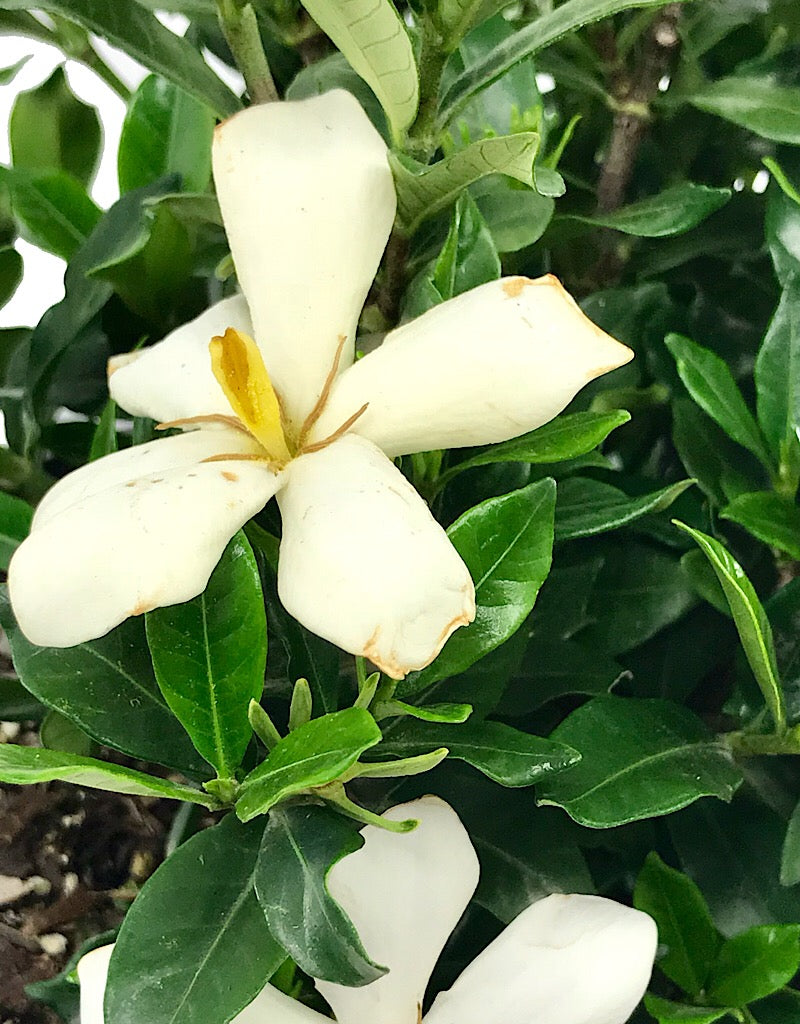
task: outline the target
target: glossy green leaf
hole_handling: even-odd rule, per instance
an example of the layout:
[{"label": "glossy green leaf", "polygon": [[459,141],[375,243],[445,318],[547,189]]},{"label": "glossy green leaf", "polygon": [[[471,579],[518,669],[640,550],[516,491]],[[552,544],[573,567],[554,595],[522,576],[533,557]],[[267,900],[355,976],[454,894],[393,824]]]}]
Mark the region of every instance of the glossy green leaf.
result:
[{"label": "glossy green leaf", "polygon": [[763,542],[787,553],[795,560],[800,560],[800,508],[774,492],[756,492],[740,495],[721,512],[721,517],[738,523]]},{"label": "glossy green leaf", "polygon": [[728,202],[732,194],[730,189],[716,188],[686,182],[667,189],[663,192],[607,214],[579,215],[569,215],[569,218],[589,224],[608,228],[639,237],[657,238],[680,234],[695,227],[709,216]]},{"label": "glossy green leaf", "polygon": [[384,743],[380,747],[380,754],[390,754],[398,758],[413,756],[445,746],[449,751],[449,757],[464,761],[501,785],[509,787],[531,786],[551,774],[560,772],[577,763],[579,756],[569,745],[528,734],[498,722],[471,720],[464,724],[432,724],[405,719],[386,730]]},{"label": "glossy green leaf", "polygon": [[360,76],[366,81],[380,101],[395,138],[399,140],[416,116],[419,94],[417,68],[408,32],[391,0],[304,0],[303,5],[314,20],[330,38]]},{"label": "glossy green leaf", "polygon": [[34,721],[42,719],[46,713],[46,708],[25,689],[18,680],[9,678],[0,678],[0,720],[13,722]]},{"label": "glossy green leaf", "polygon": [[267,645],[265,612],[258,571],[251,547],[241,532],[230,541],[204,592],[186,603],[160,608],[146,614],[147,637],[157,681],[170,708],[186,729],[199,753],[214,767],[221,778],[232,778],[252,735],[247,713],[250,701],[260,699],[263,688]]},{"label": "glossy green leaf", "polygon": [[536,132],[522,132],[512,135],[481,139],[430,166],[412,164],[408,159],[390,153],[390,163],[394,175],[398,201],[398,217],[403,230],[410,235],[414,233],[422,220],[428,218],[451,204],[463,189],[490,174],[502,173],[534,188],[533,163],[539,148],[540,138]]},{"label": "glossy green leaf", "polygon": [[691,996],[699,996],[705,987],[709,972],[716,959],[722,940],[714,925],[700,890],[688,876],[667,866],[656,853],[650,853],[638,877],[634,893],[634,906],[652,917],[657,924],[660,944],[667,946],[667,952],[658,959],[658,968]]},{"label": "glossy green leaf", "polygon": [[265,760],[244,779],[235,812],[244,821],[265,813],[282,800],[309,789],[335,780],[358,759],[365,750],[380,742],[381,733],[372,716],[364,709],[351,708],[315,719],[296,729],[275,745]]},{"label": "glossy green leaf", "polygon": [[243,826],[230,814],[222,822],[195,835],[178,847],[145,884],[125,917],[110,964],[105,1001],[105,1018],[120,1024],[213,1024],[230,1020],[252,1001],[286,956],[271,936],[254,893],[254,874],[262,828]]},{"label": "glossy green leaf", "polygon": [[693,105],[700,109],[743,127],[765,138],[797,145],[800,141],[800,89],[779,85],[766,77],[729,76],[707,84],[687,98]]},{"label": "glossy green leaf", "polygon": [[440,123],[447,124],[475,92],[489,85],[517,63],[547,47],[561,38],[591,23],[611,16],[620,11],[635,8],[663,6],[667,0],[567,0],[556,8],[541,15],[494,49],[480,62],[469,68],[452,83],[444,96],[440,106]]},{"label": "glossy green leaf", "polygon": [[70,89],[62,66],[58,66],[46,82],[30,91],[19,94],[14,104],[9,125],[9,134],[12,162],[15,169],[37,172],[65,171],[84,184],[90,183],[96,169],[101,141],[100,121],[96,110],[77,99]]},{"label": "glossy green leaf", "polygon": [[202,193],[208,185],[211,175],[211,147],[215,118],[209,107],[177,85],[157,76],[149,76],[139,87],[128,108],[122,128],[118,153],[118,169],[120,189],[124,192],[149,184],[167,174],[180,173],[183,188],[188,192]]},{"label": "glossy green leaf", "polygon": [[25,688],[44,704],[69,718],[96,740],[142,760],[151,761],[194,773],[206,774],[209,768],[196,753],[187,735],[166,705],[156,683],[144,635],[144,624],[141,618],[129,619],[102,638],[66,649],[42,647],[30,643],[19,630],[9,604],[6,589],[0,590],[0,621],[8,638],[16,670]]},{"label": "glossy green leaf", "polygon": [[448,479],[464,470],[499,462],[528,462],[533,464],[552,463],[574,458],[592,451],[614,430],[630,420],[630,414],[623,409],[608,413],[582,412],[563,415],[536,429],[520,436],[488,447],[454,466],[447,475]]},{"label": "glossy green leaf", "polygon": [[[234,115],[241,105],[238,99],[204,61],[200,53],[187,41],[163,26],[156,17],[138,3],[111,4],[104,0],[40,0],[39,8],[75,21],[120,49],[152,71],[172,81],[207,104],[219,117]],[[12,11],[26,11],[30,5],[27,0],[3,0],[3,8]]]},{"label": "glossy green leaf", "polygon": [[540,791],[541,802],[563,807],[574,820],[592,828],[606,828],[649,817],[668,814],[706,795],[729,801],[743,779],[726,749],[713,737],[700,720],[683,708],[666,701],[598,696],[569,715],[553,732],[551,738],[577,749],[582,759],[574,768],[545,780]]},{"label": "glossy green leaf", "polygon": [[116,426],[117,408],[116,403],[113,399],[109,399],[105,406],[96,426],[93,436],[88,461],[94,461],[118,450],[118,444]]},{"label": "glossy green leaf", "polygon": [[753,928],[728,940],[722,947],[708,980],[708,1000],[719,1005],[742,1006],[767,996],[788,984],[800,966],[800,925],[767,925]]},{"label": "glossy green leaf", "polygon": [[363,840],[355,824],[328,807],[306,804],[296,804],[272,809],[261,843],[255,876],[256,893],[272,935],[303,970],[313,977],[351,986],[366,985],[386,973],[386,969],[374,963],[365,950],[352,921],[328,892],[327,874],[341,858],[362,848]]},{"label": "glossy green leaf", "polygon": [[42,747],[58,752],[86,757],[94,753],[94,744],[90,737],[71,721],[58,712],[49,710],[43,719],[39,731],[39,737]]},{"label": "glossy green leaf", "polygon": [[660,1024],[711,1024],[727,1016],[730,1011],[726,1008],[720,1008],[682,1004],[664,999],[647,992],[644,997],[644,1004],[649,1014]]},{"label": "glossy green leaf", "polygon": [[21,499],[0,491],[0,568],[7,570],[10,558],[17,546],[28,534],[33,514],[33,510],[29,504]]},{"label": "glossy green leaf", "polygon": [[393,700],[389,702],[392,713],[408,716],[422,721],[458,724],[465,722],[470,716],[473,710],[471,704],[447,703],[442,703],[423,706],[415,706],[402,701]]},{"label": "glossy green leaf", "polygon": [[418,692],[436,681],[458,674],[508,639],[519,627],[533,608],[538,592],[549,571],[552,551],[555,483],[546,479],[506,495],[488,500],[466,512],[448,531],[448,535],[466,564],[475,583],[477,611],[474,623],[457,631],[450,639],[441,653],[427,669],[409,675],[396,691],[402,697]]},{"label": "glossy green leaf", "polygon": [[0,182],[7,183],[12,198],[13,210],[22,236],[31,243],[66,260],[70,260],[91,233],[102,214],[80,182],[65,172],[31,173],[14,169],[0,168]]},{"label": "glossy green leaf", "polygon": [[786,832],[781,854],[780,877],[781,884],[785,886],[793,886],[800,883],[800,803],[799,801],[791,816]]},{"label": "glossy green leaf", "polygon": [[742,464],[742,451],[714,421],[692,399],[680,397],[673,402],[673,441],[685,468],[715,505],[722,506],[739,495],[759,488],[758,465],[754,464],[755,476],[748,471],[749,467]]},{"label": "glossy green leaf", "polygon": [[721,543],[705,534],[676,521],[675,525],[690,535],[698,544],[712,565],[727,598],[747,659],[760,687],[777,727],[781,728],[786,721],[785,700],[778,672],[771,626],[761,603],[751,583],[739,564]]},{"label": "glossy green leaf", "polygon": [[688,391],[700,407],[725,430],[732,439],[749,450],[768,467],[772,461],[760,430],[745,402],[728,366],[719,356],[684,337],[671,333],[664,342],[676,361],[679,374]]},{"label": "glossy green leaf", "polygon": [[555,519],[555,540],[566,540],[589,536],[623,527],[647,515],[661,512],[670,506],[695,481],[689,480],[681,481],[644,496],[633,498],[611,485],[595,480],[580,478],[571,478],[558,483]]},{"label": "glossy green leaf", "polygon": [[797,441],[796,431],[800,426],[800,264],[797,275],[788,281],[760,349],[756,360],[755,373],[758,420],[775,456],[776,462],[786,462],[786,446]]},{"label": "glossy green leaf", "polygon": [[23,277],[23,258],[13,246],[1,246],[0,251],[0,308],[13,296]]},{"label": "glossy green leaf", "polygon": [[197,803],[213,807],[213,799],[200,791],[131,769],[99,760],[46,749],[19,746],[6,743],[0,745],[0,781],[20,785],[28,785],[57,780],[69,782],[80,787],[98,789],[139,796],[160,797]]}]

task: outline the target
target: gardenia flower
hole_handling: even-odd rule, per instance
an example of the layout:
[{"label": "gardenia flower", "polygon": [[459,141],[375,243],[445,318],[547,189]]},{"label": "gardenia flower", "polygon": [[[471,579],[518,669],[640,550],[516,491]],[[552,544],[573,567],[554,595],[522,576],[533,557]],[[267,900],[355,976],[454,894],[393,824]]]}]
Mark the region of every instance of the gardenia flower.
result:
[{"label": "gardenia flower", "polygon": [[365,656],[394,679],[430,663],[453,631],[475,617],[475,593],[469,572],[422,500],[391,461],[395,456],[441,448],[499,442],[539,426],[557,414],[588,381],[626,362],[632,353],[591,323],[554,278],[508,278],[469,291],[391,332],[377,350],[354,363],[355,327],[394,221],[396,198],[384,143],[352,95],[338,90],[309,100],[250,107],[218,127],[213,150],[214,179],[242,294],[223,300],[149,349],[110,360],[110,393],[123,409],[184,432],[109,455],[72,473],[53,487],[36,511],[30,536],[16,552],[9,570],[10,595],[20,627],[32,643],[65,648],[103,635],[129,616],[189,600],[202,592],[229,539],[276,494],[283,521],[278,577],[279,596],[287,610],[309,629],[352,653]]},{"label": "gardenia flower", "polygon": [[[330,1005],[339,1024],[519,1024],[624,1024],[641,998],[649,980],[657,944],[657,929],[650,916],[602,897],[553,894],[526,908],[463,972],[450,989],[438,994],[423,1020],[420,1007],[436,960],[476,889],[480,866],[468,835],[452,807],[434,796],[391,808],[383,817],[396,821],[414,817],[420,822],[414,831],[398,835],[368,824],[363,830],[364,847],[336,863],[328,875],[328,889],[352,919],[369,954],[390,972],[367,986],[351,988],[316,980],[315,985]],[[233,1024],[331,1024],[328,1018],[268,986],[234,1020]],[[81,1024],[103,1024],[102,1002],[112,946],[104,946],[84,956],[77,967],[81,986]]]}]

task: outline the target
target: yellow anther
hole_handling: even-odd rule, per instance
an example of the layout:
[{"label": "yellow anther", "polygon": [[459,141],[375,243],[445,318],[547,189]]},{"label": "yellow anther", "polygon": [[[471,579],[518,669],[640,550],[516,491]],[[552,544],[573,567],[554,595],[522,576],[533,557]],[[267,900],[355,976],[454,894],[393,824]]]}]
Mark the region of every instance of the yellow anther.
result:
[{"label": "yellow anther", "polygon": [[279,400],[271,382],[258,347],[252,339],[232,328],[228,328],[223,336],[214,336],[209,345],[213,371],[231,406],[241,422],[276,462],[287,462],[291,457],[284,434]]}]

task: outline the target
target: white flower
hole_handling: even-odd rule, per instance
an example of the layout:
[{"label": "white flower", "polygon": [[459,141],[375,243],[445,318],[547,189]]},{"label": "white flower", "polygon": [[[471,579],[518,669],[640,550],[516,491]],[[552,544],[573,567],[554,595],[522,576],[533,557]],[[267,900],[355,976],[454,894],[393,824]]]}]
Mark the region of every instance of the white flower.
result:
[{"label": "white flower", "polygon": [[71,474],[51,488],[36,511],[31,536],[18,548],[9,571],[10,596],[23,633],[39,645],[69,646],[101,636],[129,616],[187,600],[201,593],[229,538],[277,493],[283,521],[278,583],[281,602],[305,626],[353,654],[363,654],[395,679],[430,663],[454,629],[475,617],[474,588],[467,569],[421,499],[390,460],[398,454],[500,441],[532,429],[554,417],[589,380],[628,361],[632,353],[589,322],[554,278],[511,278],[475,288],[390,333],[380,348],[353,365],[355,327],[394,220],[396,199],[384,144],[351,94],[335,91],[309,100],[252,107],[219,126],[213,152],[216,187],[243,295],[223,300],[149,349],[111,360],[110,393],[127,412],[186,428],[186,432],[108,456]]},{"label": "white flower", "polygon": [[[624,1024],[643,995],[650,976],[657,943],[657,927],[648,915],[596,896],[554,894],[528,907],[464,970],[451,989],[438,994],[424,1018],[424,1024]],[[390,809],[384,816],[394,821],[414,817],[420,822],[415,831],[397,835],[368,824],[363,831],[364,847],[336,863],[329,875],[329,890],[351,917],[370,956],[390,969],[388,974],[364,987],[350,988],[316,980],[315,985],[331,1006],[338,1024],[419,1024],[424,993],[437,958],[472,896],[478,881],[478,861],[470,840],[453,809],[436,797],[428,797]],[[324,1024],[330,1020],[268,986],[234,1020],[233,1024]],[[102,1001],[112,946],[105,946],[86,955],[77,966],[81,985],[81,1024],[103,1024]]]}]

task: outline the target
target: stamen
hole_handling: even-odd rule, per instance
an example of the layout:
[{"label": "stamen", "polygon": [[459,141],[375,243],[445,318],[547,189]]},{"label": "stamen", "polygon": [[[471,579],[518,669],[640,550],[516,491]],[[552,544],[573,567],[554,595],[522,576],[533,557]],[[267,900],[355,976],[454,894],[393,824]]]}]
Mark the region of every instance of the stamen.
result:
[{"label": "stamen", "polygon": [[249,436],[250,433],[244,425],[237,417],[220,414],[207,414],[188,417],[160,423],[155,426],[155,430],[164,430],[183,427],[183,426],[206,423],[221,423],[243,432]]},{"label": "stamen", "polygon": [[367,409],[369,403],[365,403],[360,409],[351,416],[334,432],[324,439],[302,448],[298,451],[298,455],[303,454],[307,454],[322,450],[327,447],[346,433],[350,428],[364,413]]},{"label": "stamen", "polygon": [[303,449],[305,440],[327,404],[331,389],[337,374],[342,352],[347,339],[345,335],[339,334],[338,343],[332,365],[329,371],[318,399],[302,425],[298,439],[298,449]]},{"label": "stamen", "polygon": [[286,466],[286,462],[274,458],[268,455],[240,453],[222,453],[204,458],[200,463],[210,463],[226,461],[250,461],[263,462],[274,472],[279,472]]}]

